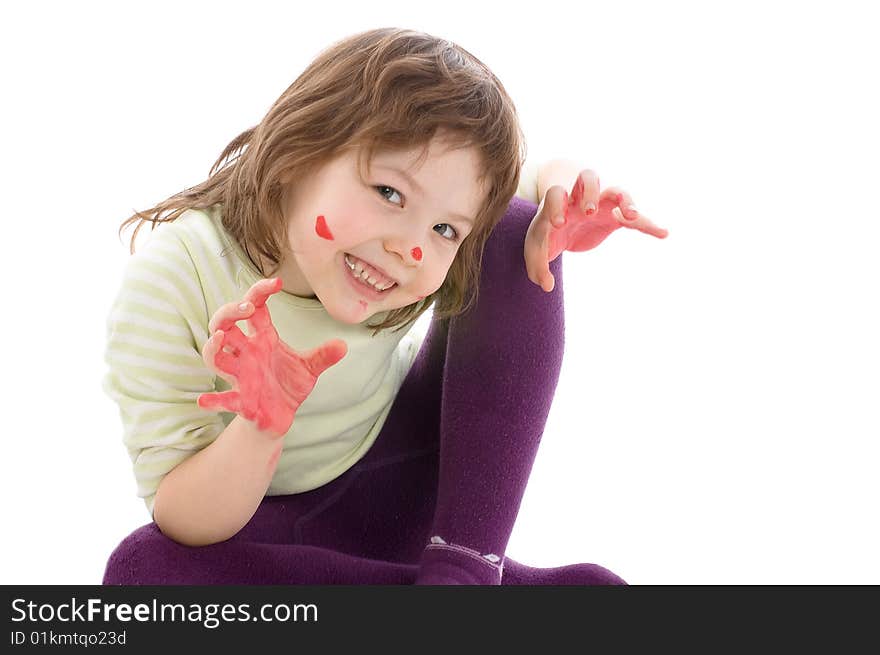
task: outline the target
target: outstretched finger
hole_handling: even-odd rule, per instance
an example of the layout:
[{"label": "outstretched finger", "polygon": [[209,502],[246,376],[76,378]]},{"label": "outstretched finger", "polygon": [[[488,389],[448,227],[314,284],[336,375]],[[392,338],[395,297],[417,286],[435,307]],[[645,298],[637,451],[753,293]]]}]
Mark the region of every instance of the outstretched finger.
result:
[{"label": "outstretched finger", "polygon": [[668,236],[668,230],[659,227],[642,214],[639,214],[635,220],[627,220],[621,221],[618,219],[624,226],[632,229],[636,229],[642,232],[661,239]]},{"label": "outstretched finger", "polygon": [[266,332],[274,329],[274,325],[272,322],[268,307],[265,303],[262,306],[256,307],[253,313],[248,319],[249,323],[253,328],[255,332]]},{"label": "outstretched finger", "polygon": [[245,296],[245,301],[250,301],[257,308],[264,306],[268,297],[280,291],[283,285],[283,283],[280,277],[260,279],[248,290]]},{"label": "outstretched finger", "polygon": [[343,341],[339,339],[334,339],[323,344],[302,355],[311,373],[317,377],[327,369],[340,361],[347,354],[347,344]]},{"label": "outstretched finger", "polygon": [[223,305],[216,311],[209,321],[208,328],[209,333],[213,334],[217,330],[229,331],[235,326],[236,322],[246,319],[253,310],[253,306],[249,303],[245,301],[240,303],[231,302]]},{"label": "outstretched finger", "polygon": [[197,400],[198,407],[208,410],[222,410],[237,413],[241,412],[241,401],[239,392],[234,390],[225,392],[201,394]]},{"label": "outstretched finger", "polygon": [[608,187],[599,195],[599,202],[603,208],[607,207],[611,208],[618,207],[623,217],[629,221],[637,218],[638,214],[631,197],[626,191],[617,187]]},{"label": "outstretched finger", "polygon": [[664,238],[668,235],[668,231],[657,226],[637,210],[630,195],[625,191],[616,187],[610,187],[602,193],[602,201],[613,204],[616,210],[611,213],[617,221],[625,227],[635,229],[659,238]]},{"label": "outstretched finger", "polygon": [[545,224],[548,232],[552,229],[563,226],[566,222],[566,210],[571,200],[563,187],[558,185],[553,185],[547,190],[533,222]]},{"label": "outstretched finger", "polygon": [[268,297],[276,293],[281,290],[283,283],[280,277],[266,279],[260,280],[251,287],[246,294],[245,299],[253,304],[255,309],[252,315],[248,317],[248,321],[257,332],[261,332],[266,331],[270,328],[274,329],[266,302]]},{"label": "outstretched finger", "polygon": [[594,214],[598,209],[600,197],[599,186],[599,178],[597,173],[590,169],[583,169],[579,174],[577,179],[573,185],[571,198],[572,202],[577,209],[587,215]]}]

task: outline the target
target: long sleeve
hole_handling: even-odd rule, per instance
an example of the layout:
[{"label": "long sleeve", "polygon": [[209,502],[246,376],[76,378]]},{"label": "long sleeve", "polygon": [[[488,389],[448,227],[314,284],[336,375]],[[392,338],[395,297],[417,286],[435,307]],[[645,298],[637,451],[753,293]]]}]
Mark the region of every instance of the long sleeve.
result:
[{"label": "long sleeve", "polygon": [[102,383],[103,389],[118,405],[124,431],[123,440],[131,459],[137,484],[137,496],[142,497],[151,514],[155,494],[162,478],[178,464],[213,441],[225,427],[220,415],[200,409],[195,402],[200,393],[215,391],[215,376],[202,360],[199,345],[207,340],[207,308],[192,262],[183,244],[170,230],[157,229],[141,250],[129,259],[121,286],[107,318],[107,337],[104,358],[108,368]]}]

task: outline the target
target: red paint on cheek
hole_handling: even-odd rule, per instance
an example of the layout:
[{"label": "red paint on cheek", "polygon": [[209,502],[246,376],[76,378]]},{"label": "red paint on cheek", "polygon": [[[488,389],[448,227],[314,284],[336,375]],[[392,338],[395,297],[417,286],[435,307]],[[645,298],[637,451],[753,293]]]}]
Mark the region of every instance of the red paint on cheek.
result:
[{"label": "red paint on cheek", "polygon": [[420,248],[416,247],[411,250],[411,254],[414,260],[419,261],[421,261],[422,257],[422,252]]},{"label": "red paint on cheek", "polygon": [[327,225],[324,215],[319,215],[316,220],[315,229],[316,233],[322,238],[329,240],[334,240],[333,236]]}]

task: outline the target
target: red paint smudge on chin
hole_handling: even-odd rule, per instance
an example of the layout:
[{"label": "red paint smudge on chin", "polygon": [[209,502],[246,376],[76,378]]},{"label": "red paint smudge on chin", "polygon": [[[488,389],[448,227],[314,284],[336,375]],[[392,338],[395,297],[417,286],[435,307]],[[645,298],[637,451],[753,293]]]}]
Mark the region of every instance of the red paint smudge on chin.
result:
[{"label": "red paint smudge on chin", "polygon": [[422,258],[422,252],[420,248],[416,247],[411,250],[411,254],[413,258],[417,261],[420,261]]},{"label": "red paint smudge on chin", "polygon": [[316,220],[315,229],[316,233],[321,237],[328,240],[334,240],[333,236],[327,225],[324,215],[319,215]]},{"label": "red paint smudge on chin", "polygon": [[366,310],[368,306],[366,302],[362,300],[358,300],[359,303],[364,310]]}]

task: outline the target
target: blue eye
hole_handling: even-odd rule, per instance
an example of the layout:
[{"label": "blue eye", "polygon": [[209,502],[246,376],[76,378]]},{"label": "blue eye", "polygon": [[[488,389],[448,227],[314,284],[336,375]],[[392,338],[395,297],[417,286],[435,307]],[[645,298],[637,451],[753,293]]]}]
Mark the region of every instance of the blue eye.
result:
[{"label": "blue eye", "polygon": [[449,236],[444,237],[454,241],[458,241],[458,233],[453,227],[448,224],[443,223],[435,226],[434,227],[435,232],[439,228],[446,228],[438,232],[442,236],[444,236],[444,232],[447,230],[453,233]]},{"label": "blue eye", "polygon": [[[374,187],[375,189],[379,191],[380,195],[388,199],[385,193],[386,190],[391,192],[392,195],[396,194],[401,197],[401,203],[402,201],[402,196],[397,190],[392,187],[385,185],[379,185]],[[397,202],[393,204],[398,204]]]}]

